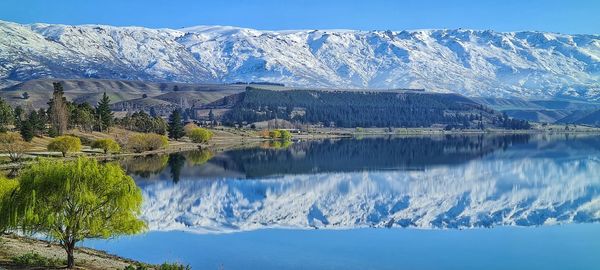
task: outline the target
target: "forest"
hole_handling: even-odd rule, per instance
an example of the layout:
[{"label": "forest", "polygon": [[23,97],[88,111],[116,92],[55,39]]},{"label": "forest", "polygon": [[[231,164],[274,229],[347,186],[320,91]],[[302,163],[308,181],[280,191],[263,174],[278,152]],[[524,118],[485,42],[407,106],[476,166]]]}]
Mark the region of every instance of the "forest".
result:
[{"label": "forest", "polygon": [[526,121],[512,119],[463,96],[455,94],[425,93],[414,91],[333,91],[311,90],[296,90],[274,91],[248,87],[245,92],[239,94],[234,105],[223,117],[222,121],[226,124],[258,122],[273,119],[282,119],[297,123],[321,124],[328,127],[429,127],[436,124],[443,125],[448,128],[469,128],[482,129],[486,127],[500,127],[510,129],[526,129],[531,127]]}]

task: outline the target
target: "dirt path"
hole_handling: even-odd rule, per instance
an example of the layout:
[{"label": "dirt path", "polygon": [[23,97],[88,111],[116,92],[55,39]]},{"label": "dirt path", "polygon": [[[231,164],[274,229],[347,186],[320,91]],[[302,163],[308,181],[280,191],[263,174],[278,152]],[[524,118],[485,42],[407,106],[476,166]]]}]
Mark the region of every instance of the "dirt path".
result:
[{"label": "dirt path", "polygon": [[[0,235],[0,269],[47,269],[45,268],[25,268],[13,264],[11,258],[14,256],[22,255],[33,251],[47,258],[59,259],[61,260],[66,259],[66,253],[60,246],[44,241],[12,235]],[[101,270],[105,269],[110,270],[116,269],[121,270],[130,265],[138,262],[131,260],[108,254],[104,252],[86,248],[77,248],[75,252],[75,257],[77,269],[96,270]]]}]

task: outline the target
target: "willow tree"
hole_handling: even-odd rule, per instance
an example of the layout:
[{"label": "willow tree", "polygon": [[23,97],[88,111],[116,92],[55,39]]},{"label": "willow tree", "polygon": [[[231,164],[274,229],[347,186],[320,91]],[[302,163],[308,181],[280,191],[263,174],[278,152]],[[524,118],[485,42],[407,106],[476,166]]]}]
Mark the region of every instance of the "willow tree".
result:
[{"label": "willow tree", "polygon": [[0,175],[0,234],[4,232],[8,228],[10,217],[10,211],[9,207],[11,206],[9,202],[11,196],[15,191],[18,186],[18,181],[8,179]]},{"label": "willow tree", "polygon": [[81,151],[81,142],[79,138],[73,136],[65,135],[63,136],[59,136],[55,138],[48,144],[47,149],[51,151],[56,151],[61,152],[62,156],[66,157],[67,153],[76,152]]},{"label": "willow tree", "polygon": [[10,200],[2,200],[3,217],[9,217],[7,229],[20,231],[24,233],[41,233],[56,241],[63,247],[67,254],[67,268],[74,268],[74,251],[76,243],[85,239],[96,238],[107,238],[121,235],[139,233],[145,228],[145,223],[139,219],[142,197],[141,192],[131,177],[127,176],[123,169],[119,165],[111,163],[103,165],[91,158],[78,158],[77,160],[65,162],[55,162],[44,160],[24,170],[21,175],[18,188],[11,195]]}]

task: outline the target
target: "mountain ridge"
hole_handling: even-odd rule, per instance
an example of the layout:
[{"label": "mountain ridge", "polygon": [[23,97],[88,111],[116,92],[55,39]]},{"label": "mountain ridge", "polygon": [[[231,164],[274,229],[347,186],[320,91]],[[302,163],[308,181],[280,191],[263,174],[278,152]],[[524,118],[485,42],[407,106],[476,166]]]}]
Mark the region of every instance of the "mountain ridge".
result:
[{"label": "mountain ridge", "polygon": [[177,29],[88,25],[75,26],[46,24],[22,24],[0,21],[0,79],[4,84],[41,78],[95,78],[193,83],[230,83],[240,81],[269,81],[299,87],[374,88],[422,88],[436,92],[452,92],[478,97],[563,98],[600,100],[600,35],[578,34],[574,35],[533,31],[513,32],[498,32],[490,30],[416,30],[406,31],[318,30],[289,30],[271,31],[225,26],[199,26]]}]

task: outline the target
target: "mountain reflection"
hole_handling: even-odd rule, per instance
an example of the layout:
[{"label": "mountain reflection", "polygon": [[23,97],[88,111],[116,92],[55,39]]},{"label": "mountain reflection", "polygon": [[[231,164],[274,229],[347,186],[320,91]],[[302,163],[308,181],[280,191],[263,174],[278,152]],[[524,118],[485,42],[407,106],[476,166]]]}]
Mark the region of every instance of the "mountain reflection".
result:
[{"label": "mountain reflection", "polygon": [[185,160],[177,160],[179,182],[173,183],[171,161],[160,171],[143,177],[138,171],[132,173],[142,188],[145,199],[143,215],[152,230],[182,229],[203,232],[223,232],[258,229],[270,227],[317,228],[391,227],[460,228],[518,225],[523,226],[577,222],[596,222],[600,217],[600,136],[546,136],[512,135],[508,136],[471,136],[383,138],[296,143],[283,150],[261,149],[234,150],[206,158],[199,165]]}]

